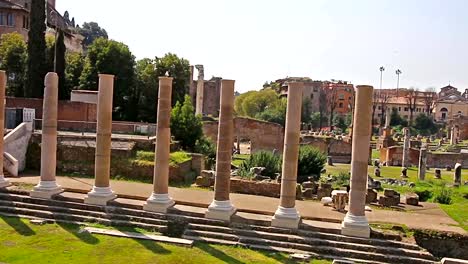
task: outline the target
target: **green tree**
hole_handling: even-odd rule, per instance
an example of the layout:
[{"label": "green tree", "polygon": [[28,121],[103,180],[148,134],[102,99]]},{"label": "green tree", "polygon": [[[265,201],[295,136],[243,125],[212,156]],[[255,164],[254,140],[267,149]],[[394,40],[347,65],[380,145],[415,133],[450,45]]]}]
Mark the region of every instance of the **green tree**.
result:
[{"label": "green tree", "polygon": [[54,66],[55,46],[55,37],[51,35],[47,35],[45,39],[46,39],[46,48],[45,52],[46,56],[46,60],[45,63],[47,72],[54,72]]},{"label": "green tree", "polygon": [[63,31],[59,30],[57,39],[56,56],[56,60],[55,65],[56,63],[55,71],[57,74],[59,78],[58,96],[59,100],[69,100],[70,98],[70,94],[71,90],[69,90],[66,84],[67,81],[66,76],[66,60],[65,56],[66,52],[66,48],[64,42],[64,35]]},{"label": "green tree", "polygon": [[420,135],[428,136],[437,133],[437,132],[439,128],[434,122],[433,118],[424,114],[420,113],[416,118],[413,127],[416,130],[417,134],[422,134]]},{"label": "green tree", "polygon": [[392,109],[390,124],[392,126],[396,126],[400,125],[404,127],[406,127],[408,124],[408,122],[399,115],[397,109],[395,108]]},{"label": "green tree", "polygon": [[180,102],[184,101],[185,94],[188,94],[189,83],[188,82],[190,74],[190,66],[189,61],[183,58],[179,58],[176,54],[168,53],[160,58],[156,57],[155,62],[156,68],[156,72],[157,76],[164,76],[167,72],[170,76],[174,78],[173,82],[172,99],[172,105],[174,106],[176,102]]},{"label": "green tree", "polygon": [[287,102],[286,98],[282,98],[274,103],[275,104],[271,105],[262,112],[258,113],[255,117],[256,118],[262,120],[279,124],[283,126],[285,126],[286,118]]},{"label": "green tree", "polygon": [[66,77],[66,90],[71,91],[74,89],[78,88],[80,84],[80,77],[82,73],[83,70],[84,58],[81,53],[73,52],[67,52],[65,57],[66,61],[65,73]]},{"label": "green tree", "polygon": [[24,97],[24,83],[27,55],[27,47],[26,43],[23,38],[19,33],[10,33],[8,34],[3,34],[0,39],[0,68],[6,71],[8,75],[7,92],[8,95],[12,95],[18,97]]},{"label": "green tree", "polygon": [[[320,129],[320,124],[329,122],[328,121],[327,116],[322,114],[319,112],[313,112],[310,116],[310,122],[312,126],[313,129]],[[322,118],[322,120],[319,119]]]},{"label": "green tree", "polygon": [[307,98],[304,98],[302,104],[302,108],[301,121],[308,124],[312,121],[311,120],[312,110],[311,112],[312,103],[311,99],[309,97],[305,97]]},{"label": "green tree", "polygon": [[346,131],[346,130],[348,126],[346,123],[345,119],[340,115],[335,115],[333,121],[333,126],[338,128],[341,129],[342,132]]},{"label": "green tree", "polygon": [[114,120],[136,120],[138,111],[138,93],[134,84],[134,73],[135,58],[125,44],[113,40],[109,40],[102,38],[98,38],[88,47],[88,51],[80,81],[80,89],[98,90],[98,73],[115,75],[113,103],[114,107]]},{"label": "green tree", "polygon": [[38,98],[43,96],[44,82],[44,78],[47,72],[45,63],[46,59],[45,50],[46,50],[45,35],[46,28],[45,21],[46,21],[45,0],[36,0],[31,2],[30,15],[30,28],[28,34],[28,49],[27,70],[27,74],[25,86],[25,93],[26,97],[34,97]]},{"label": "green tree", "polygon": [[170,126],[171,130],[171,134],[174,136],[175,140],[179,141],[182,148],[189,151],[194,151],[196,144],[203,136],[202,124],[201,115],[194,115],[194,108],[192,104],[190,96],[186,95],[183,104],[178,101],[175,106],[172,110],[171,115],[171,122]]},{"label": "green tree", "polygon": [[137,61],[135,70],[136,80],[136,89],[140,95],[139,98],[138,114],[138,118],[140,121],[151,122],[155,122],[156,120],[157,99],[158,95],[158,77],[156,72],[154,60],[148,58],[144,58],[144,59]]},{"label": "green tree", "polygon": [[243,100],[242,105],[243,112],[246,116],[250,117],[254,117],[258,114],[275,105],[280,100],[276,92],[271,89],[266,89],[259,91],[253,92]]},{"label": "green tree", "polygon": [[100,38],[108,39],[108,35],[106,30],[98,25],[98,23],[94,22],[85,22],[79,30],[79,32],[84,38],[82,44],[85,50],[97,39]]},{"label": "green tree", "polygon": [[244,100],[249,96],[254,93],[256,93],[256,91],[248,91],[248,92],[241,94],[235,98],[235,102],[234,106],[236,114],[240,116],[246,116],[246,115],[243,109],[242,105]]}]

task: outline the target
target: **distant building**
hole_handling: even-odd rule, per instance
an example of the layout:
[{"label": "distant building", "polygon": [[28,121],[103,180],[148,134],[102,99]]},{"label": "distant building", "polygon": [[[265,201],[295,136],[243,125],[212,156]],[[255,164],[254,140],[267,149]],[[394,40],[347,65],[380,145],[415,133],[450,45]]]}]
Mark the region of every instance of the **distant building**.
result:
[{"label": "distant building", "polygon": [[323,88],[323,82],[319,81],[313,80],[307,77],[287,77],[287,78],[276,80],[275,83],[278,83],[280,88],[280,96],[287,97],[288,92],[288,88],[287,83],[290,82],[303,82],[304,84],[303,95],[303,99],[310,99],[310,104],[309,104],[311,112],[319,112],[320,92]]},{"label": "distant building", "polygon": [[[204,80],[203,99],[203,103],[202,114],[205,116],[210,116],[217,117],[219,116],[220,102],[220,95],[221,83],[222,77],[213,77],[209,80]],[[196,99],[196,89],[192,89],[194,90],[189,94],[192,98],[192,102],[195,107],[196,102],[195,97]],[[192,83],[191,87],[197,87],[197,81],[192,79]]]},{"label": "distant building", "polygon": [[468,89],[462,94],[458,89],[450,85],[447,86],[440,89],[438,100],[435,103],[434,109],[435,117],[436,121],[445,122],[453,119],[459,116],[468,116]]},{"label": "distant building", "polygon": [[[354,87],[352,84],[345,81],[325,81],[313,80],[307,77],[288,77],[288,78],[276,80],[276,83],[280,84],[280,95],[287,97],[288,91],[287,82],[304,82],[303,99],[307,98],[311,100],[310,111],[315,112],[319,111],[320,104],[323,104],[327,102],[321,102],[320,97],[321,92],[328,96],[333,96],[330,98],[335,98],[336,109],[333,111],[338,114],[344,115],[351,112],[354,102]],[[328,110],[329,106],[324,107]]]},{"label": "distant building", "polygon": [[[4,34],[16,32],[22,35],[26,42],[28,40],[28,33],[30,26],[30,16],[31,0],[0,0],[0,36]],[[70,19],[67,11],[63,16],[55,9],[55,0],[47,0],[47,29],[46,34],[51,35],[55,35],[56,27],[60,28],[64,33],[64,40],[67,50],[78,52],[82,52],[82,42],[84,38],[81,34],[78,33],[75,23],[74,18]]]}]

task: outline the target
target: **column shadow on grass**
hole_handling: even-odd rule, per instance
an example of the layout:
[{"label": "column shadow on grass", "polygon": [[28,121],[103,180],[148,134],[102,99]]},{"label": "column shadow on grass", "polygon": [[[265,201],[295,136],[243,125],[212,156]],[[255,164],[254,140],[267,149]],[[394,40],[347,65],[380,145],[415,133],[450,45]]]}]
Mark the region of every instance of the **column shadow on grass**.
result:
[{"label": "column shadow on grass", "polygon": [[29,226],[22,222],[22,220],[18,217],[20,216],[0,216],[0,220],[1,219],[11,227],[18,233],[23,236],[32,236],[36,234]]},{"label": "column shadow on grass", "polygon": [[83,242],[89,244],[95,245],[99,243],[99,239],[92,235],[91,233],[87,232],[80,232],[80,226],[78,225],[60,222],[56,222],[57,226],[58,225],[64,230],[75,236]]},{"label": "column shadow on grass", "polygon": [[194,246],[200,249],[210,255],[224,262],[232,264],[244,264],[245,262],[240,261],[228,255],[222,251],[217,249],[206,243],[196,242]]},{"label": "column shadow on grass", "polygon": [[[155,254],[170,254],[173,253],[156,242],[157,241],[140,239],[134,238],[130,238],[132,239],[143,246],[144,247]],[[114,226],[114,228],[122,232],[131,232],[145,235],[133,227],[125,226]]]}]

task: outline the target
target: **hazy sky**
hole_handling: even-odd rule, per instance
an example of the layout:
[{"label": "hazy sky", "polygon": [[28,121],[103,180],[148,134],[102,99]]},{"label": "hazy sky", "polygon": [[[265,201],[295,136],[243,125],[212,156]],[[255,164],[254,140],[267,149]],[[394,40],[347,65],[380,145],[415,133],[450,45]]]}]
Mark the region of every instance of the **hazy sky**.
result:
[{"label": "hazy sky", "polygon": [[396,87],[396,68],[402,71],[400,87],[415,87],[421,89],[432,87],[441,88],[449,83],[463,90],[468,87],[468,1],[462,0],[285,0],[165,0],[57,0],[57,8],[62,14],[66,9],[79,24],[94,20],[107,30],[110,38],[126,43],[138,59],[163,55],[168,52],[172,52],[189,60],[191,64],[204,64],[206,79],[215,76],[236,80],[236,90],[243,92],[261,88],[264,82],[290,76],[307,76],[318,80],[337,79],[350,81],[355,84],[370,84],[378,88],[380,76],[379,67],[385,66],[383,88]]}]

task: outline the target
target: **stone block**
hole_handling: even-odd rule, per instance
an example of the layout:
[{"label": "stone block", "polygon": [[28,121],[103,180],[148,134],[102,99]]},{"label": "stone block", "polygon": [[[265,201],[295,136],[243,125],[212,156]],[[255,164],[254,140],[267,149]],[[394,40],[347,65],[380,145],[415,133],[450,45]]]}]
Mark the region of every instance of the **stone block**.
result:
[{"label": "stone block", "polygon": [[201,176],[198,176],[196,179],[195,184],[200,187],[210,187],[214,185],[214,179]]},{"label": "stone block", "polygon": [[376,202],[377,200],[378,193],[374,190],[372,189],[368,189],[366,197],[366,202],[367,204]]},{"label": "stone block", "polygon": [[385,189],[384,192],[384,196],[388,197],[392,197],[396,195],[398,193],[392,189]]},{"label": "stone block", "polygon": [[419,196],[416,194],[407,194],[406,197],[406,204],[409,205],[418,206],[419,204]]},{"label": "stone block", "polygon": [[302,197],[305,199],[309,199],[313,198],[314,192],[313,194],[313,189],[309,188],[307,188],[303,190],[302,193]]},{"label": "stone block", "polygon": [[400,202],[400,197],[398,196],[389,197],[385,196],[380,196],[379,199],[379,204],[382,206],[387,207],[398,206]]}]

